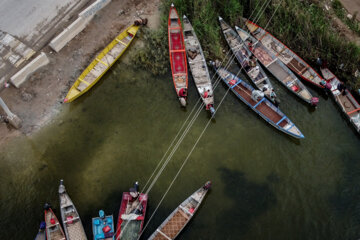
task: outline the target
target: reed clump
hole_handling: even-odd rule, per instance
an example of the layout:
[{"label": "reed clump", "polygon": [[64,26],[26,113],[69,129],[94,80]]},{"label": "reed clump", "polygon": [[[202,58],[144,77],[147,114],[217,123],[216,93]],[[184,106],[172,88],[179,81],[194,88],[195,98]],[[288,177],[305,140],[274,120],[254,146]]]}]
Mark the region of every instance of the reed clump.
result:
[{"label": "reed clump", "polygon": [[329,24],[330,20],[325,12],[316,1],[306,0],[301,1],[295,0],[274,0],[270,1],[256,0],[164,0],[162,4],[162,26],[157,30],[145,32],[145,48],[135,55],[135,59],[139,64],[143,64],[155,74],[163,73],[170,69],[168,57],[167,22],[168,12],[172,1],[175,5],[181,18],[184,14],[190,19],[200,41],[206,58],[222,58],[227,50],[218,22],[218,16],[222,17],[232,26],[236,25],[243,27],[242,17],[249,18],[265,28],[310,64],[315,66],[315,58],[321,57],[329,62],[329,68],[351,87],[360,88],[360,80],[354,77],[354,72],[359,68],[360,56],[360,47],[346,40]]}]

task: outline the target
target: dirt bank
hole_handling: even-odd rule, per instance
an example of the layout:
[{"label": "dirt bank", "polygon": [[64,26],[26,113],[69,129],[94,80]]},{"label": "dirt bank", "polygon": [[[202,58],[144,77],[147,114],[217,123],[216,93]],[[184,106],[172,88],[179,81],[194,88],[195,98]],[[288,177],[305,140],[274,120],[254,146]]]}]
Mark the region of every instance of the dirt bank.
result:
[{"label": "dirt bank", "polygon": [[360,20],[360,1],[358,0],[340,0],[340,1],[346,10],[352,15],[354,15],[356,12],[357,14],[356,18],[359,22]]},{"label": "dirt bank", "polygon": [[[23,120],[23,125],[21,129],[15,130],[4,123],[0,123],[0,145],[10,138],[24,134],[28,135],[34,132],[49,122],[62,106],[61,102],[66,94],[70,87],[83,70],[92,60],[116,35],[133,22],[138,15],[149,19],[149,27],[156,27],[158,22],[158,8],[161,0],[151,0],[147,1],[135,0],[113,0],[110,4],[100,11],[97,14],[84,31],[75,38],[63,49],[58,53],[53,52],[48,46],[42,50],[49,56],[50,62],[47,66],[33,74],[29,80],[18,89],[11,87],[3,90],[0,94],[11,110]],[[0,114],[4,114],[1,109]]]}]

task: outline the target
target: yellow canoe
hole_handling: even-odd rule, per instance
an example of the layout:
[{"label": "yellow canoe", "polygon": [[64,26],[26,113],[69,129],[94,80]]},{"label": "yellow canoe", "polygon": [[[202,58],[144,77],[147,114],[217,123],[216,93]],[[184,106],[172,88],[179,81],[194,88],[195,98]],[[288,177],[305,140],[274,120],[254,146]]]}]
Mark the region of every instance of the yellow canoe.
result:
[{"label": "yellow canoe", "polygon": [[64,102],[71,102],[86,92],[97,83],[100,79],[125,51],[128,47],[134,38],[139,28],[139,26],[132,25],[120,34],[100,53],[82,73],[78,78],[69,91],[67,95],[64,100]]}]

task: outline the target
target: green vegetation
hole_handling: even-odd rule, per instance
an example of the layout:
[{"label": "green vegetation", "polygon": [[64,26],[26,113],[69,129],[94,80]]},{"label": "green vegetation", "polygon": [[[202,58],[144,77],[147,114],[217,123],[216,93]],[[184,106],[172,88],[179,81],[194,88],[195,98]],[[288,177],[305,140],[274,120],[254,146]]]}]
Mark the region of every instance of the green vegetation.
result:
[{"label": "green vegetation", "polygon": [[[173,0],[180,16],[187,15],[191,22],[201,42],[206,58],[223,58],[223,49],[228,49],[220,31],[218,20],[218,16],[222,16],[231,26],[243,26],[242,17],[249,18],[265,28],[310,64],[315,67],[315,59],[320,56],[328,61],[330,69],[340,78],[354,88],[360,88],[360,79],[355,79],[353,74],[359,66],[360,58],[360,47],[347,41],[329,24],[329,20],[323,9],[311,0],[273,0],[269,2],[261,0]],[[168,58],[167,21],[169,7],[172,1],[164,0],[161,9],[162,20],[161,27],[155,31],[145,31],[145,48],[138,52],[134,58],[135,63],[141,64],[156,74],[161,74],[167,71],[170,66]],[[343,64],[342,70],[338,68]]]}]

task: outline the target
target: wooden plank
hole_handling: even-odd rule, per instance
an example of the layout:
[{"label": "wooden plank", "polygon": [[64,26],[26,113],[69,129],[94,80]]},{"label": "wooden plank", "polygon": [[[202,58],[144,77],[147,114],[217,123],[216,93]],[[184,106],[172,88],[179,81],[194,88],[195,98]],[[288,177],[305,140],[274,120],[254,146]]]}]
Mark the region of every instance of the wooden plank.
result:
[{"label": "wooden plank", "polygon": [[169,240],[173,240],[169,237],[164,233],[160,230],[158,229],[155,230],[158,232],[163,236]]}]

